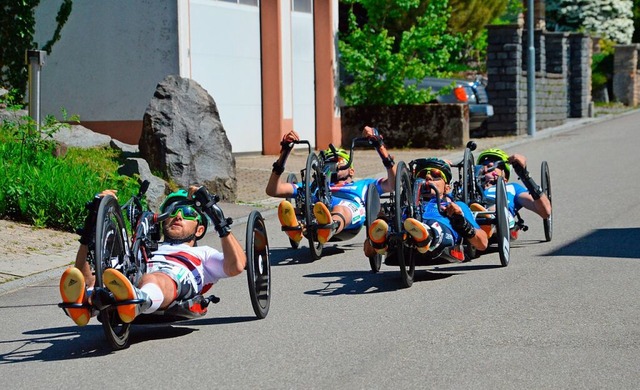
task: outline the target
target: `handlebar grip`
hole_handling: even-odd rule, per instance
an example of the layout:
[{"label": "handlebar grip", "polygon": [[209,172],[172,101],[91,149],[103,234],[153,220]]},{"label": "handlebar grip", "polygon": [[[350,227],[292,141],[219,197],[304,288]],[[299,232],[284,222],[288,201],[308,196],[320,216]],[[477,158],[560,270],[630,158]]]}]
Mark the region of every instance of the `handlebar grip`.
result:
[{"label": "handlebar grip", "polygon": [[150,183],[148,180],[144,180],[141,184],[138,195],[140,196],[144,195],[147,191],[149,187]]}]

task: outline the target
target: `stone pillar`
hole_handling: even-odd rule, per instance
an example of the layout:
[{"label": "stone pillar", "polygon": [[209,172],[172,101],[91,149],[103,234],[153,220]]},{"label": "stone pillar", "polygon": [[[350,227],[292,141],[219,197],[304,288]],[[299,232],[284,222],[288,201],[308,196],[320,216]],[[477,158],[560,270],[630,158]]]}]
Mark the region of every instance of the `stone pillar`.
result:
[{"label": "stone pillar", "polygon": [[517,135],[526,133],[526,111],[522,111],[519,106],[521,90],[522,70],[522,29],[515,25],[491,25],[486,27],[488,31],[487,62],[487,73],[489,81],[487,87],[488,98],[494,109],[494,116],[488,119],[487,123],[489,135],[495,136],[506,135]]},{"label": "stone pillar", "polygon": [[569,118],[584,118],[589,116],[590,108],[592,103],[591,72],[593,43],[589,34],[579,33],[570,33],[569,38],[569,78],[568,82],[569,86]]},{"label": "stone pillar", "polygon": [[638,53],[638,45],[633,44],[629,45],[615,45],[614,64],[613,89],[614,99],[626,105],[635,107],[638,103],[635,91],[637,79]]}]

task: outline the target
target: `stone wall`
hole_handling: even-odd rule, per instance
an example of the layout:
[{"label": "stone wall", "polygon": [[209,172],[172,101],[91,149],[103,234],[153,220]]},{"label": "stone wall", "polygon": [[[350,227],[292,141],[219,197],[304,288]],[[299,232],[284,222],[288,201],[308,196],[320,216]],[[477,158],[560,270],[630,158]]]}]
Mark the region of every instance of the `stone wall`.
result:
[{"label": "stone wall", "polygon": [[[591,49],[590,38],[584,34],[554,33],[539,30],[534,33],[535,62],[536,130],[561,125],[570,117],[585,117],[589,114],[591,75]],[[487,72],[489,81],[487,88],[489,100],[494,107],[494,116],[488,120],[488,135],[519,135],[527,133],[527,111],[528,107],[527,92],[527,61],[528,51],[527,32],[518,25],[488,26]]]},{"label": "stone wall", "polygon": [[352,139],[361,135],[363,126],[367,125],[375,127],[382,133],[386,146],[393,148],[434,148],[441,149],[464,146],[469,139],[469,113],[467,105],[459,104],[426,104],[425,105],[363,106],[344,107],[341,114],[342,134],[342,146],[348,148],[351,144]]}]

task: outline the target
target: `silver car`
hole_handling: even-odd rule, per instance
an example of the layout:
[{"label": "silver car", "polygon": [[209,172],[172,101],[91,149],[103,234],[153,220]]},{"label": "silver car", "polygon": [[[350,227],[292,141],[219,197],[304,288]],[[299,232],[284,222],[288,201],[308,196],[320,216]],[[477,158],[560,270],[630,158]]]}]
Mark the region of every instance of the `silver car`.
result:
[{"label": "silver car", "polygon": [[[436,100],[440,103],[457,103],[462,104],[467,103],[469,107],[469,117],[470,121],[469,126],[471,133],[483,133],[486,125],[486,120],[494,114],[493,106],[489,103],[488,96],[486,92],[485,86],[480,78],[473,81],[456,79],[426,78],[417,84],[418,89],[424,89],[431,88],[432,93],[437,94]],[[453,87],[450,93],[438,94],[438,92],[446,87]]]}]

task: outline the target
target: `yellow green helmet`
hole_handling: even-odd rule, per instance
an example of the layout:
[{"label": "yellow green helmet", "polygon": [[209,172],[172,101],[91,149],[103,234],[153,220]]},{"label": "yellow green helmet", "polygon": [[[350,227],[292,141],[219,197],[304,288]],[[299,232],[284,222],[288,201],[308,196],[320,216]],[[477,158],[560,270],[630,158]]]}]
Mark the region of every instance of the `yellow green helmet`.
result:
[{"label": "yellow green helmet", "polygon": [[346,164],[350,163],[349,162],[350,156],[348,152],[344,149],[340,148],[335,149],[335,153],[331,148],[326,148],[323,152],[325,162],[336,162],[341,158],[345,160]]},{"label": "yellow green helmet", "polygon": [[502,161],[504,164],[504,170],[506,178],[509,179],[510,174],[511,166],[508,162],[509,155],[500,149],[496,148],[492,148],[482,151],[478,157],[477,162],[478,165],[482,165],[488,161]]}]

